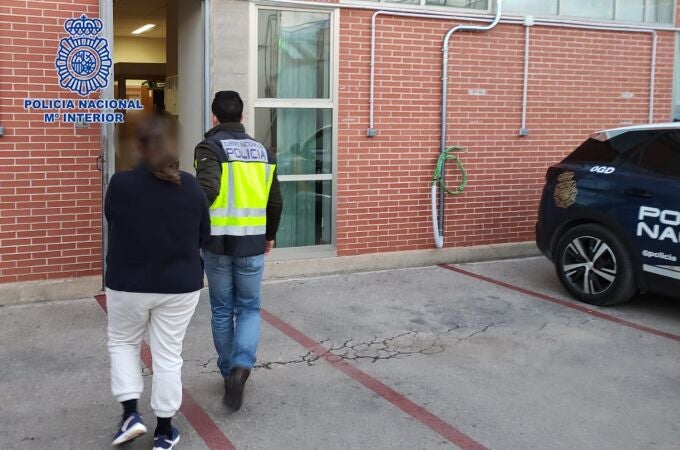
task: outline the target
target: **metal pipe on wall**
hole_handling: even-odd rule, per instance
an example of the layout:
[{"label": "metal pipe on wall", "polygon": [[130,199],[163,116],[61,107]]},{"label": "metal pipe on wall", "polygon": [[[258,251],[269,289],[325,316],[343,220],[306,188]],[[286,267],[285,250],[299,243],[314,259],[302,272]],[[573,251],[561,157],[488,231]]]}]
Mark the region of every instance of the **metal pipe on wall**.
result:
[{"label": "metal pipe on wall", "polygon": [[402,12],[383,10],[379,10],[372,15],[371,22],[370,70],[369,95],[369,126],[367,132],[367,137],[372,137],[377,135],[377,131],[374,127],[375,80],[376,46],[376,40],[377,18],[381,15],[386,15],[402,17],[417,18],[458,20],[489,22],[491,20],[484,18],[474,18],[457,14],[439,14],[417,13]]},{"label": "metal pipe on wall", "polygon": [[[367,5],[332,3],[323,3],[301,0],[261,0],[257,3],[272,5],[279,5],[328,9],[366,10],[374,11],[371,21],[369,104],[369,125],[367,131],[367,136],[372,137],[377,135],[378,131],[374,125],[375,97],[375,73],[377,20],[378,16],[383,15],[444,20],[459,20],[473,22],[484,22],[488,23],[492,21],[487,15],[475,13],[447,13],[439,11],[422,11],[414,13],[411,8],[406,8],[395,5],[389,7],[373,5]],[[636,32],[653,34],[652,49],[652,69],[656,69],[657,43],[657,31],[679,32],[680,28],[669,26],[659,26],[641,27],[636,25],[614,24],[606,22],[586,21],[577,20],[541,18],[534,21],[535,25],[560,27],[564,28],[587,29],[606,31]],[[653,121],[655,82],[655,70],[651,70],[650,83],[650,122]],[[501,19],[499,23],[520,25],[524,23],[524,16],[516,15],[511,15]]]},{"label": "metal pipe on wall", "polygon": [[203,24],[203,30],[204,34],[203,41],[203,49],[204,53],[203,58],[204,71],[203,88],[204,105],[203,112],[204,131],[208,131],[211,127],[212,123],[211,109],[212,95],[212,87],[210,67],[211,47],[210,42],[211,24],[210,20],[211,14],[211,0],[202,0]]},{"label": "metal pipe on wall", "polygon": [[[457,25],[448,32],[444,39],[442,66],[441,132],[440,153],[446,150],[446,134],[448,126],[447,110],[448,100],[447,95],[448,73],[448,43],[452,35],[458,31],[487,31],[495,27],[498,23],[519,24],[525,24],[524,72],[520,136],[527,136],[529,132],[527,125],[528,94],[530,70],[530,32],[529,28],[535,24],[544,26],[604,31],[611,31],[647,33],[652,35],[652,45],[650,69],[649,108],[648,120],[651,124],[654,119],[655,87],[658,34],[655,29],[575,21],[567,21],[547,19],[536,21],[528,16],[522,20],[517,18],[501,19],[502,11],[502,0],[498,0],[495,18],[486,26]],[[381,15],[449,20],[454,19],[480,21],[489,21],[489,19],[474,18],[449,15],[438,15],[380,10],[373,14],[371,24],[369,107],[369,126],[367,132],[368,137],[376,136],[379,132],[375,127],[374,117],[375,105],[375,77],[377,18]],[[435,243],[437,248],[443,248],[445,197],[444,191],[439,193],[439,213],[437,219],[438,233],[435,233]],[[437,207],[433,200],[433,208]],[[446,173],[442,173],[442,180]],[[433,211],[434,217],[438,215]]]},{"label": "metal pipe on wall", "polygon": [[[101,196],[101,210],[104,211],[104,202],[110,179],[113,175],[115,171],[115,128],[114,124],[106,123],[101,125],[100,132],[100,154],[99,159],[100,163],[102,191]],[[110,54],[114,55],[114,33],[113,10],[113,0],[99,0],[99,16],[104,26],[102,33],[103,37],[108,41]],[[102,213],[101,229],[102,237],[102,290],[105,290],[106,257],[109,236],[108,229],[108,225],[104,214]],[[100,97],[103,99],[114,99],[114,85],[113,81],[115,74],[112,70],[110,81],[105,88],[101,90]],[[112,112],[110,110],[101,112]]]},{"label": "metal pipe on wall", "polygon": [[[666,31],[679,32],[679,28],[662,27],[658,29],[654,28],[644,28],[626,25],[615,25],[603,23],[568,20],[534,19],[534,26],[540,26],[592,30],[646,33],[652,35],[652,44],[650,70],[650,77],[649,122],[653,122],[655,95],[656,68],[657,64],[658,31]],[[410,17],[443,20],[463,20],[468,21],[491,22],[493,19],[468,16],[445,14],[429,14],[397,12],[388,10],[378,10],[373,15],[371,24],[370,67],[369,98],[369,123],[367,136],[372,137],[379,133],[374,124],[375,96],[375,81],[377,17],[381,15],[391,15],[403,17]],[[502,18],[499,23],[521,25],[526,21],[519,17]],[[282,0],[273,0],[278,3]],[[525,108],[523,108],[524,114],[526,114]],[[524,73],[528,78],[528,73]]]},{"label": "metal pipe on wall", "polygon": [[[378,132],[374,125],[375,87],[375,72],[377,16],[386,15],[443,20],[456,20],[488,23],[492,21],[488,15],[473,13],[446,13],[439,11],[435,12],[426,10],[414,13],[411,8],[404,8],[396,5],[388,7],[384,5],[367,5],[332,3],[323,3],[301,0],[261,0],[257,3],[272,5],[279,5],[328,9],[341,9],[374,11],[371,23],[371,57],[370,61],[371,73],[371,79],[369,87],[369,116],[368,137],[376,136]],[[641,27],[637,25],[615,24],[603,22],[562,19],[541,18],[534,21],[534,25],[593,30],[649,33],[654,35],[652,46],[652,66],[656,68],[657,44],[657,31],[680,32],[680,28],[671,26],[657,26]],[[499,23],[520,25],[524,23],[524,16],[518,15],[510,15],[501,19]],[[650,79],[651,105],[649,117],[653,117],[654,104],[655,70],[652,70]]]},{"label": "metal pipe on wall", "polygon": [[377,18],[381,15],[387,15],[400,17],[419,18],[433,19],[456,20],[474,21],[485,22],[491,22],[491,19],[455,14],[443,14],[439,13],[435,14],[425,13],[415,13],[386,10],[378,10],[372,15],[371,22],[370,70],[369,93],[369,125],[367,131],[367,137],[373,137],[377,135],[377,131],[374,127],[375,85],[376,44]]},{"label": "metal pipe on wall", "polygon": [[[442,51],[442,65],[441,102],[440,106],[441,110],[440,145],[440,154],[446,151],[447,130],[448,120],[447,116],[448,94],[448,64],[449,42],[454,33],[462,31],[481,32],[489,31],[496,27],[500,21],[502,13],[502,0],[497,0],[496,13],[492,22],[486,25],[458,25],[450,29],[444,37]],[[435,236],[435,243],[437,248],[443,248],[444,243],[445,209],[445,193],[443,189],[440,189],[439,198],[439,222],[438,226],[439,230],[439,236]],[[445,180],[445,170],[442,170],[441,176],[442,182]]]},{"label": "metal pipe on wall", "polygon": [[527,125],[528,88],[529,84],[530,56],[530,29],[534,23],[533,18],[526,17],[525,22],[524,21],[525,31],[524,67],[523,88],[522,104],[521,123],[519,132],[519,136],[527,136],[529,132]]},{"label": "metal pipe on wall", "polygon": [[625,26],[611,26],[596,24],[595,25],[585,22],[571,21],[565,22],[561,22],[549,19],[536,20],[535,25],[539,26],[599,31],[622,32],[650,34],[652,42],[651,58],[650,67],[649,101],[648,122],[653,124],[654,120],[655,98],[656,73],[658,46],[658,34],[656,29]]}]

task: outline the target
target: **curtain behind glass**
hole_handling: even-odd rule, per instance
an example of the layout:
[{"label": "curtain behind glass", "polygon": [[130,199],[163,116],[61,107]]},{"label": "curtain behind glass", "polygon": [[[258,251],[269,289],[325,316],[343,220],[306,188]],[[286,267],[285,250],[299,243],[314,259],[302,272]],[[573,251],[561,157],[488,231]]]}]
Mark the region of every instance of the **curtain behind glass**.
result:
[{"label": "curtain behind glass", "polygon": [[[330,15],[325,13],[261,10],[258,19],[258,98],[314,99],[319,98],[329,98],[330,77],[329,72],[330,43],[329,39]],[[289,81],[297,75],[303,76],[296,84]]]},{"label": "curtain behind glass", "polygon": [[530,14],[543,15],[557,15],[557,0],[505,0],[503,4],[503,8],[508,11]]},{"label": "curtain behind glass", "polygon": [[489,1],[487,0],[426,0],[426,5],[439,6],[443,6],[463,8],[480,9],[487,9]]},{"label": "curtain behind glass", "polygon": [[[278,98],[321,98],[328,97],[329,87],[330,17],[326,14],[295,12],[282,12],[279,17],[280,23],[278,47],[278,77],[276,88]],[[312,174],[316,173],[316,157],[304,153],[309,153],[310,146],[304,143],[313,142],[319,128],[314,110],[296,109],[289,108],[276,110],[277,148],[286,149],[288,154],[281,161],[281,175],[286,175],[289,170],[296,173]],[[315,199],[316,193],[311,189],[316,183],[283,182],[284,205],[279,242],[280,247],[315,245],[317,230],[317,203]]]},{"label": "curtain behind glass", "polygon": [[672,0],[655,0],[651,2],[646,21],[649,22],[655,23],[674,24],[674,12],[675,2]]},{"label": "curtain behind glass", "polygon": [[569,0],[561,3],[561,14],[565,16],[604,19],[613,19],[614,13],[614,0]]}]

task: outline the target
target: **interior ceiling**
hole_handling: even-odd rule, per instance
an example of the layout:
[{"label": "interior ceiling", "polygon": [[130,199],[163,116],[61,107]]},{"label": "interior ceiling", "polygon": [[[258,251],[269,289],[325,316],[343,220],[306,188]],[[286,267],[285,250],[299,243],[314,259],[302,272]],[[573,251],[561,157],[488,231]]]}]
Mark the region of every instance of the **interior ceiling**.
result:
[{"label": "interior ceiling", "polygon": [[114,0],[114,35],[122,37],[135,37],[131,31],[151,22],[157,26],[153,29],[138,36],[148,38],[166,38],[166,20],[167,8],[166,4],[167,0]]}]

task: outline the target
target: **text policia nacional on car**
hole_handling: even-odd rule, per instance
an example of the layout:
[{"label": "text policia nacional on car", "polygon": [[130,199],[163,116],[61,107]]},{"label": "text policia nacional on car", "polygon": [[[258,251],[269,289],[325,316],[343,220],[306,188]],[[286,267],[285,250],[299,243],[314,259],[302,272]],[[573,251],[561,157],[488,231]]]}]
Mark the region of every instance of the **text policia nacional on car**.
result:
[{"label": "text policia nacional on car", "polygon": [[[663,210],[654,207],[642,206],[639,211],[637,235],[641,237],[643,236],[660,241],[665,241],[667,240],[676,244],[680,243],[680,211],[668,210]],[[649,220],[657,223],[648,223],[647,220]]]}]

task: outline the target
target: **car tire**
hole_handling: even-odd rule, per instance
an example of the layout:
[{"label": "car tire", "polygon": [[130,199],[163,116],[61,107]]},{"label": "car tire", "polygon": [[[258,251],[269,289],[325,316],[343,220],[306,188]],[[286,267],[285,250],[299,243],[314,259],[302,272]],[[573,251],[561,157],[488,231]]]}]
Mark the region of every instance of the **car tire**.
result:
[{"label": "car tire", "polygon": [[599,306],[610,306],[628,302],[636,293],[637,289],[631,257],[620,239],[612,232],[597,224],[587,224],[577,226],[567,231],[560,239],[556,247],[555,264],[558,276],[564,287],[575,297],[582,302]]}]

